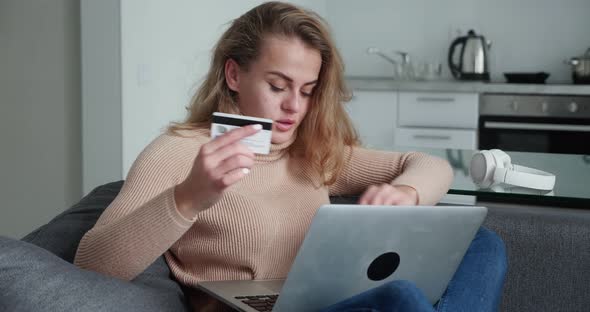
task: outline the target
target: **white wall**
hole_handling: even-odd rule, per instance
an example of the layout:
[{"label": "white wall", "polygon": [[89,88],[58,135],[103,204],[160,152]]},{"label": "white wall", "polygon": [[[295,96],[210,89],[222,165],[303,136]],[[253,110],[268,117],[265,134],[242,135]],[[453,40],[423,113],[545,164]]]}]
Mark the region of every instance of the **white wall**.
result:
[{"label": "white wall", "polygon": [[501,73],[509,71],[545,71],[551,73],[550,81],[571,81],[570,67],[561,63],[564,59],[583,54],[590,45],[590,19],[587,15],[590,11],[590,0],[517,0],[447,0],[443,1],[433,0],[327,0],[326,11],[347,66],[347,75],[376,76],[391,76],[391,65],[373,55],[365,55],[366,47],[377,46],[387,51],[396,50],[407,50],[418,59],[443,62],[446,76],[450,76],[446,60],[449,45],[456,36],[456,28],[465,31],[472,28],[494,42],[491,51],[491,71],[493,80],[505,81]]},{"label": "white wall", "polygon": [[80,5],[81,33],[82,95],[82,132],[83,136],[82,147],[83,152],[82,169],[83,190],[85,194],[98,185],[122,179],[122,140],[121,135],[122,123],[121,100],[122,96],[121,75],[121,44],[120,21],[120,5],[119,0],[82,0]]},{"label": "white wall", "polygon": [[76,0],[35,1],[16,1],[0,1],[0,201],[0,235],[20,237],[46,222],[79,199],[81,195],[80,99],[79,4]]}]

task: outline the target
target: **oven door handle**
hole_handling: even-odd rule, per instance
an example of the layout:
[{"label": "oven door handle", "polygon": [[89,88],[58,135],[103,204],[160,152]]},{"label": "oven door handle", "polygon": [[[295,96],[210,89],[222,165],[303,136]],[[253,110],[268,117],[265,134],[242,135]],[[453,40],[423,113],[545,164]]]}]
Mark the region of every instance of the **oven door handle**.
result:
[{"label": "oven door handle", "polygon": [[484,121],[483,128],[494,129],[506,129],[529,130],[536,130],[559,131],[575,131],[590,132],[590,126],[584,125],[557,124],[539,123],[526,123],[506,122]]}]

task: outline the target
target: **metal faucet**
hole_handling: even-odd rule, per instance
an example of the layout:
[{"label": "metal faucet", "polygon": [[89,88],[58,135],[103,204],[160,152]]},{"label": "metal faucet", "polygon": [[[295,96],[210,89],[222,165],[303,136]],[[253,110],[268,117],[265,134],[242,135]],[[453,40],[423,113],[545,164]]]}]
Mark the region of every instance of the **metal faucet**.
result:
[{"label": "metal faucet", "polygon": [[401,56],[401,62],[397,61],[391,57],[382,52],[379,48],[375,47],[370,47],[367,49],[367,53],[377,55],[394,65],[394,78],[399,78],[403,80],[411,80],[415,78],[414,70],[410,60],[409,52],[399,51],[392,51]]},{"label": "metal faucet", "polygon": [[401,56],[402,60],[402,64],[409,64],[410,62],[410,57],[408,52],[400,51],[393,51],[397,54]]},{"label": "metal faucet", "polygon": [[401,78],[407,80],[412,80],[416,77],[414,67],[412,63],[411,64],[410,56],[408,52],[400,51],[393,51],[397,54],[400,55],[402,59],[401,70]]},{"label": "metal faucet", "polygon": [[367,53],[370,54],[374,54],[379,56],[386,60],[392,64],[397,65],[398,63],[397,61],[380,51],[380,49],[376,47],[370,47],[367,49]]}]

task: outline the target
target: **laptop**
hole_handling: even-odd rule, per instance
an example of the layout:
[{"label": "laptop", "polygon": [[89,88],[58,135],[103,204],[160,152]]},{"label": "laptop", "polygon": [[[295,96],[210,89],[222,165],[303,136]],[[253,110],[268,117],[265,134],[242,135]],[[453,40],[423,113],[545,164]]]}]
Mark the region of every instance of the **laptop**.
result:
[{"label": "laptop", "polygon": [[397,206],[341,205],[322,205],[317,212],[285,280],[208,281],[199,283],[198,288],[239,311],[316,311],[392,280],[409,280],[419,287],[433,305],[440,299],[486,215],[488,210],[484,207],[470,206]]}]

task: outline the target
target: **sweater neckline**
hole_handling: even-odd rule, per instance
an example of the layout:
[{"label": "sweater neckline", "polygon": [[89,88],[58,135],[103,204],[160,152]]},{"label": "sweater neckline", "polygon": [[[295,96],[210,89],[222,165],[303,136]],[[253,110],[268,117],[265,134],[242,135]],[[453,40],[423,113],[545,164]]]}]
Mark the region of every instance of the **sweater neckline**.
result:
[{"label": "sweater neckline", "polygon": [[261,162],[268,162],[275,161],[281,158],[289,151],[289,147],[292,145],[296,138],[296,135],[294,135],[286,141],[282,143],[276,144],[271,143],[271,145],[269,154],[256,154],[255,160]]}]

